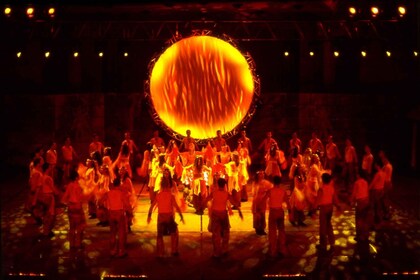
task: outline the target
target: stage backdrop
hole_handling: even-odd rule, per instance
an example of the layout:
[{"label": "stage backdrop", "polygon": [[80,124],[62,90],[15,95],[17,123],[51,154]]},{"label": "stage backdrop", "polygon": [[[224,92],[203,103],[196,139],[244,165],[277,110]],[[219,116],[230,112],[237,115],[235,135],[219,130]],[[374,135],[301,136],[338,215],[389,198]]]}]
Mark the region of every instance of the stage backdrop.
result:
[{"label": "stage backdrop", "polygon": [[[267,92],[262,95],[255,114],[245,129],[255,149],[263,139],[266,132],[270,129],[282,149],[287,149],[287,145],[292,133],[296,131],[306,146],[314,130],[324,142],[328,134],[334,135],[337,144],[343,151],[345,137],[350,136],[360,156],[365,143],[369,143],[375,151],[380,148],[388,149],[397,169],[409,168],[414,160],[419,163],[419,149],[414,139],[415,127],[419,127],[419,100],[403,98],[397,93],[393,94],[289,93]],[[66,136],[71,137],[74,147],[83,161],[87,158],[88,147],[93,133],[97,133],[106,146],[111,146],[116,158],[125,131],[130,131],[134,140],[142,151],[146,148],[146,144],[152,136],[154,130],[161,129],[153,121],[142,93],[92,93],[89,94],[36,95],[2,95],[1,100],[3,143],[1,153],[2,162],[4,167],[10,166],[27,167],[32,153],[36,147],[42,145],[46,147],[53,140],[61,147]],[[237,134],[227,140],[233,149],[237,144]],[[168,142],[171,138],[161,130],[161,136]]]}]

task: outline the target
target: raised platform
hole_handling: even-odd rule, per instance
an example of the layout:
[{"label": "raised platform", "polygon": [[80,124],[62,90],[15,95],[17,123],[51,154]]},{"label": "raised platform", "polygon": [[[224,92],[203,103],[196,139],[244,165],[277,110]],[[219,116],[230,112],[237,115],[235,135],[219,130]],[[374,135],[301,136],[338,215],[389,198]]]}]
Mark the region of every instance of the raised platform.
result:
[{"label": "raised platform", "polygon": [[[96,226],[97,220],[88,220],[83,243],[85,249],[74,252],[70,251],[67,239],[68,221],[66,213],[59,213],[54,231],[55,236],[50,239],[39,238],[40,230],[29,215],[24,212],[23,205],[26,193],[22,191],[2,205],[2,267],[3,279],[206,279],[294,279],[298,278],[313,279],[375,279],[416,278],[420,269],[420,222],[407,211],[400,208],[393,208],[393,219],[383,224],[378,230],[371,232],[369,244],[362,245],[354,241],[355,228],[354,221],[354,210],[350,208],[333,217],[333,224],[336,236],[336,249],[333,253],[321,254],[314,248],[318,240],[318,218],[306,218],[307,227],[295,227],[286,221],[286,233],[288,254],[281,258],[272,259],[267,257],[268,237],[256,235],[252,227],[251,198],[241,204],[245,219],[241,221],[236,211],[231,218],[231,230],[229,254],[223,258],[215,260],[211,258],[212,248],[211,233],[207,232],[208,219],[207,212],[201,216],[194,213],[194,209],[189,208],[184,215],[185,224],[179,223],[180,239],[180,257],[171,257],[169,250],[169,238],[165,238],[167,257],[158,260],[155,255],[156,235],[156,212],[150,225],[146,221],[149,204],[148,195],[144,189],[139,196],[139,205],[135,213],[135,222],[128,237],[128,256],[123,259],[114,259],[109,256],[109,228]],[[141,184],[135,183],[136,191],[141,190]]]}]

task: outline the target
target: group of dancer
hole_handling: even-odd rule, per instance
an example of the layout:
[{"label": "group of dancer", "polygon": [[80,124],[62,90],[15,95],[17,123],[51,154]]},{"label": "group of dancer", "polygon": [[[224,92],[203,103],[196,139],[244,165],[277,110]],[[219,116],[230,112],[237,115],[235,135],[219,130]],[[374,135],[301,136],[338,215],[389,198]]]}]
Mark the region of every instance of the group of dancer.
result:
[{"label": "group of dancer", "polygon": [[[306,226],[305,219],[319,213],[320,233],[319,250],[333,249],[335,241],[331,223],[333,205],[341,208],[337,195],[340,187],[350,195],[347,203],[356,206],[356,240],[367,241],[371,227],[390,217],[387,194],[392,186],[392,165],[382,150],[378,153],[380,161],[375,161],[369,146],[365,146],[363,158],[359,166],[356,149],[347,138],[343,157],[330,135],[325,146],[314,132],[306,148],[294,132],[288,146],[282,149],[269,131],[257,149],[263,156],[254,163],[252,143],[243,129],[234,149],[229,146],[219,130],[216,137],[210,140],[200,149],[189,129],[179,145],[176,140],[170,140],[167,146],[156,130],[143,153],[141,166],[132,165],[134,154],[140,151],[127,131],[117,157],[112,159],[111,148],[103,146],[96,134],[89,146],[89,155],[85,163],[72,164],[77,156],[68,137],[62,148],[62,187],[58,187],[57,164],[57,144],[53,143],[44,155],[41,149],[37,150],[30,164],[29,194],[26,208],[42,228],[42,235],[52,238],[57,205],[66,205],[70,224],[69,237],[71,249],[78,249],[82,247],[83,232],[86,225],[84,206],[86,202],[90,219],[98,219],[97,226],[110,226],[111,257],[125,257],[127,234],[131,229],[139,195],[134,189],[132,180],[134,173],[144,181],[149,192],[150,204],[147,221],[151,221],[153,212],[157,209],[157,256],[162,257],[165,253],[163,236],[170,234],[172,255],[177,256],[179,234],[174,212],[179,213],[183,223],[183,214],[192,207],[196,214],[203,215],[207,207],[209,218],[208,228],[213,237],[214,257],[218,258],[227,253],[230,227],[229,216],[236,209],[242,219],[241,203],[249,200],[247,185],[251,186],[253,226],[257,235],[266,235],[266,213],[268,208],[268,222],[269,254],[273,257],[286,254],[285,215],[287,209],[290,224],[297,227]],[[250,178],[252,164],[257,167],[254,180]],[[370,218],[373,209],[373,223]]]}]

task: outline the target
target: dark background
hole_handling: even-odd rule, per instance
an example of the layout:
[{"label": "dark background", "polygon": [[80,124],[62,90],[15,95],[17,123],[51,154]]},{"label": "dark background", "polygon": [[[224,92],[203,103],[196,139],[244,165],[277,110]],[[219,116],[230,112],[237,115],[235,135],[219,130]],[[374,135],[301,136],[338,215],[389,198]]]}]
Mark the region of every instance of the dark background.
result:
[{"label": "dark background", "polygon": [[[7,3],[12,9],[11,17],[1,16],[0,27],[2,41],[0,48],[1,122],[4,142],[1,150],[2,170],[26,170],[35,147],[56,141],[60,148],[66,136],[70,136],[81,159],[85,160],[92,133],[98,133],[105,144],[112,147],[116,156],[125,131],[130,131],[142,152],[154,129],[159,129],[166,142],[171,138],[157,126],[150,113],[150,106],[144,96],[145,84],[149,76],[149,63],[160,54],[176,34],[186,37],[199,30],[209,30],[213,36],[228,35],[243,53],[248,52],[254,60],[261,87],[255,114],[245,128],[256,148],[268,130],[272,130],[281,147],[285,149],[293,131],[297,131],[306,147],[312,131],[316,131],[325,144],[327,135],[332,134],[343,152],[345,136],[351,138],[361,157],[364,144],[369,143],[376,154],[379,149],[386,149],[397,172],[418,174],[419,150],[418,134],[420,118],[420,73],[419,58],[412,53],[419,50],[419,1],[407,1],[407,16],[401,19],[392,12],[399,1],[381,1],[383,14],[375,19],[371,18],[363,1],[297,1],[242,1],[236,2],[208,1],[147,1],[140,5],[137,1],[80,2],[32,2],[37,11],[33,19],[26,18],[24,10],[30,2]],[[349,18],[345,8],[353,2],[359,5],[361,13],[357,18]],[[55,18],[49,18],[45,12],[51,3],[55,5],[57,12]],[[227,140],[232,147],[236,147],[236,135]],[[369,55],[364,58],[360,56],[360,50],[366,50]],[[46,49],[52,53],[48,60],[43,56]],[[341,51],[338,58],[331,55],[334,50]],[[392,52],[391,58],[384,55],[387,49]],[[75,50],[79,52],[78,59],[71,56]],[[98,51],[104,51],[104,57],[98,58]],[[310,50],[315,52],[314,58],[307,55]],[[22,51],[22,56],[18,59],[15,54]],[[286,58],[283,51],[287,51],[291,54]],[[127,50],[128,58],[122,55]]]}]

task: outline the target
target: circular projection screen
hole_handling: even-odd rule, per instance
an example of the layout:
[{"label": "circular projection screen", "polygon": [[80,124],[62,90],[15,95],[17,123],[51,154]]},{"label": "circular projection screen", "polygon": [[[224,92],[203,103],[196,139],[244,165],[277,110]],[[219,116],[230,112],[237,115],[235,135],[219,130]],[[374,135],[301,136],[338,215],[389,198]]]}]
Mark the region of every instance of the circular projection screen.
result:
[{"label": "circular projection screen", "polygon": [[196,139],[201,140],[212,138],[216,136],[216,131],[220,129],[223,135],[228,135],[238,127],[243,126],[254,112],[253,104],[256,86],[252,60],[243,55],[231,44],[224,40],[212,36],[198,35],[179,40],[172,44],[155,59],[150,67],[149,93],[155,121],[175,136],[186,137],[186,130],[191,130],[191,136]]}]

